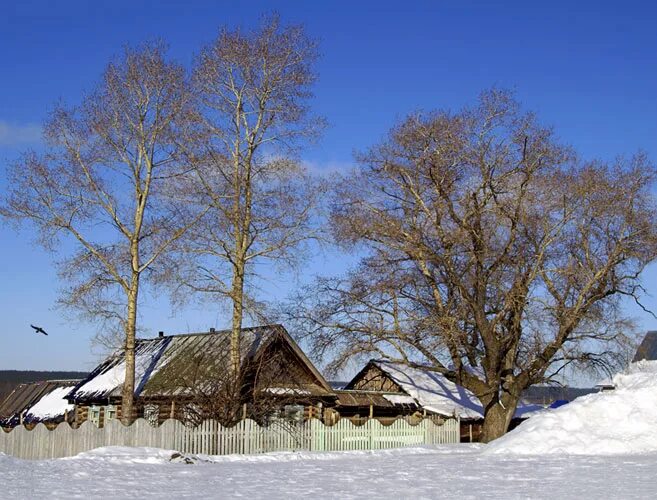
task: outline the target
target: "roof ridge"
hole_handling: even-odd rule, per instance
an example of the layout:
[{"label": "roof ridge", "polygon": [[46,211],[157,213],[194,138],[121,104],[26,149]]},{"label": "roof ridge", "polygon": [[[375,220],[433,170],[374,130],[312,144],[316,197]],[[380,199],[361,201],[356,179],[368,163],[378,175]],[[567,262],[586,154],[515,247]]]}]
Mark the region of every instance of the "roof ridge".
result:
[{"label": "roof ridge", "polygon": [[[137,338],[136,340],[143,342],[144,341],[154,341],[159,340],[163,338],[202,336],[216,335],[223,334],[227,334],[231,332],[231,329],[224,329],[220,330],[199,332],[193,332],[164,335],[164,337],[158,337],[160,336],[145,338]],[[242,332],[248,331],[257,330],[268,328],[284,328],[282,324],[278,323],[273,324],[261,325],[249,327],[245,327],[241,328]]]}]

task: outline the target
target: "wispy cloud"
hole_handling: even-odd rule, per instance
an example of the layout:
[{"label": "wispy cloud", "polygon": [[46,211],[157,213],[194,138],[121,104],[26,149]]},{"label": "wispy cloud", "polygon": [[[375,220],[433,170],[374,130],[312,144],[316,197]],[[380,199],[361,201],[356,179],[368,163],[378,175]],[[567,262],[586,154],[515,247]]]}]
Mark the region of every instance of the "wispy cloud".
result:
[{"label": "wispy cloud", "polygon": [[0,146],[16,146],[39,143],[41,139],[42,133],[41,126],[34,124],[21,124],[11,123],[1,120],[0,121]]},{"label": "wispy cloud", "polygon": [[334,161],[320,162],[306,160],[303,162],[310,174],[319,177],[330,177],[335,174],[346,174],[352,170],[356,166],[355,162]]}]

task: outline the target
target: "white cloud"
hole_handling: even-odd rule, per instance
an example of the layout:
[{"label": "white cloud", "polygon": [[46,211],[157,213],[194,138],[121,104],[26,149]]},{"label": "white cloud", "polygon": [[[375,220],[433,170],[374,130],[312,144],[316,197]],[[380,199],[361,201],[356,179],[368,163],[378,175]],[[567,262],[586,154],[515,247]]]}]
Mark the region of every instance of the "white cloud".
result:
[{"label": "white cloud", "polygon": [[320,177],[330,177],[334,174],[346,174],[356,167],[356,162],[330,161],[325,162],[305,161],[303,163],[310,174]]},{"label": "white cloud", "polygon": [[9,123],[0,119],[0,146],[16,146],[36,143],[40,142],[42,135],[42,131],[40,126],[35,124],[21,124]]}]

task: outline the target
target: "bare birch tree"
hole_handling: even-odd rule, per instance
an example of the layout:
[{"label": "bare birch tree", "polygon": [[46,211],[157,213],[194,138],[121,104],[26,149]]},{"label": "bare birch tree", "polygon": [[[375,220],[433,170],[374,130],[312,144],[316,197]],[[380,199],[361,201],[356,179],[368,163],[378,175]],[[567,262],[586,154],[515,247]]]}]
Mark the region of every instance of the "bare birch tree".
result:
[{"label": "bare birch tree", "polygon": [[488,442],[506,432],[524,388],[544,381],[571,363],[608,368],[618,352],[615,346],[632,332],[619,306],[623,297],[638,301],[642,292],[639,274],[657,255],[656,210],[652,193],[655,170],[643,155],[609,164],[576,160],[571,150],[558,144],[551,130],[540,126],[532,114],[524,114],[509,93],[495,90],[483,94],[478,105],[455,114],[444,112],[410,116],[391,131],[387,139],[359,158],[363,166],[339,186],[331,219],[337,240],[348,249],[358,249],[366,254],[359,266],[342,279],[321,279],[295,301],[295,312],[312,334],[318,355],[333,353],[336,367],[355,355],[374,356],[438,372],[473,392],[480,399],[484,413],[483,439]]},{"label": "bare birch tree", "polygon": [[317,55],[315,43],[304,34],[303,28],[295,26],[280,27],[278,17],[272,17],[254,32],[223,29],[214,43],[202,50],[193,73],[193,83],[199,107],[198,126],[186,141],[196,169],[187,186],[199,203],[210,207],[206,217],[186,238],[178,275],[184,284],[195,291],[228,300],[232,306],[231,363],[233,373],[239,373],[239,349],[241,329],[245,312],[255,310],[255,299],[247,297],[248,277],[258,275],[258,264],[271,266],[292,264],[301,257],[303,242],[315,236],[316,232],[311,215],[319,194],[319,187],[296,159],[299,146],[306,140],[315,138],[323,125],[322,120],[311,116],[307,103],[312,96],[311,87],[316,78],[312,68]]},{"label": "bare birch tree", "polygon": [[180,170],[175,138],[183,132],[190,110],[190,99],[184,69],[166,60],[162,44],[154,43],[135,50],[127,48],[122,58],[108,65],[98,86],[76,107],[57,106],[44,128],[47,145],[45,154],[28,153],[10,170],[9,191],[1,207],[3,216],[20,223],[32,223],[39,231],[41,243],[50,249],[68,249],[70,242],[78,250],[59,264],[60,273],[68,285],[61,301],[95,320],[106,320],[122,328],[126,355],[126,370],[122,396],[122,416],[128,422],[133,414],[135,346],[140,288],[143,278],[157,271],[155,265],[186,229],[171,203],[164,202],[161,196],[163,186]]}]

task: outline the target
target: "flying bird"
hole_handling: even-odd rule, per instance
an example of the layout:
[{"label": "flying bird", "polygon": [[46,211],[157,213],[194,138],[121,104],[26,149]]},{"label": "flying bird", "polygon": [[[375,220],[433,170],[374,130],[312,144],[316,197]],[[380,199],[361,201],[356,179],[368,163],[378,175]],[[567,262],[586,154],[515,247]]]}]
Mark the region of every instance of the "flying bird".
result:
[{"label": "flying bird", "polygon": [[40,333],[47,336],[48,334],[43,328],[30,324],[31,328],[32,328],[38,333]]}]

